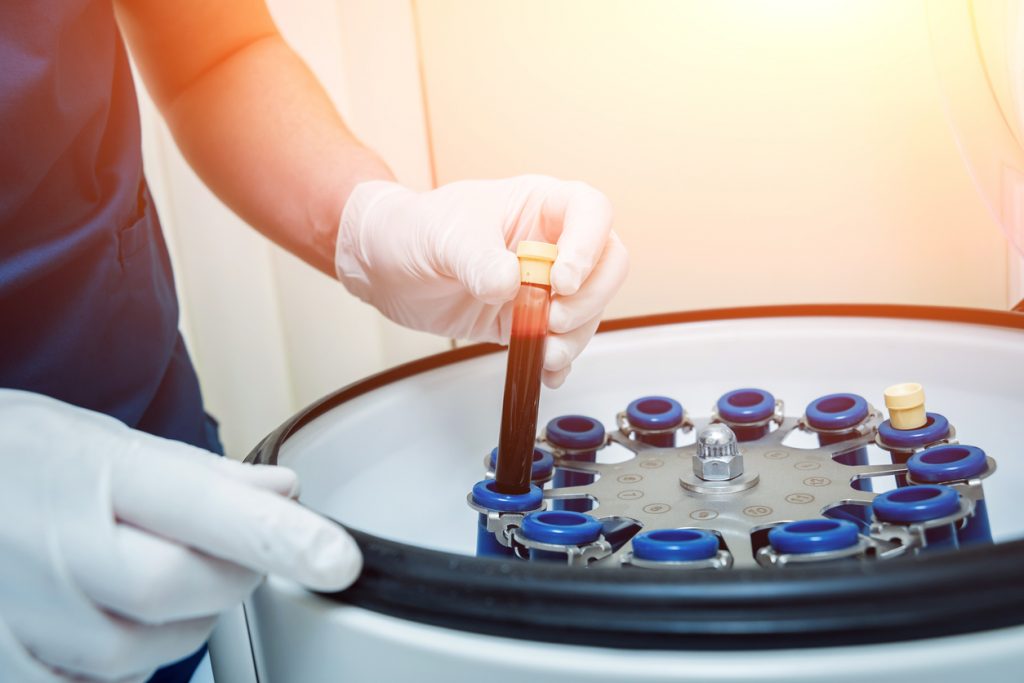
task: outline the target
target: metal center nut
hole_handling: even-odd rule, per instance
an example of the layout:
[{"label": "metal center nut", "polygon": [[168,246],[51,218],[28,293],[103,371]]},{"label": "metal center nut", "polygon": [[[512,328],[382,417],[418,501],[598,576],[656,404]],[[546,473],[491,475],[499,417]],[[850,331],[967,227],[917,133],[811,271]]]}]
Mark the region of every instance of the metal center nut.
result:
[{"label": "metal center nut", "polygon": [[694,475],[705,481],[729,481],[743,474],[743,456],[739,453],[736,436],[728,426],[716,423],[708,426],[699,432],[696,444],[697,450],[693,458]]}]

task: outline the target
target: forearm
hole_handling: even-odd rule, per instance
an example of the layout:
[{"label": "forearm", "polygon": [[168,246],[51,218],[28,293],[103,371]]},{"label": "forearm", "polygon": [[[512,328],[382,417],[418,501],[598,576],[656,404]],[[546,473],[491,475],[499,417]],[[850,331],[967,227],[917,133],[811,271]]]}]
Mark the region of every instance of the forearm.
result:
[{"label": "forearm", "polygon": [[250,43],[226,57],[163,103],[161,108],[181,151],[206,184],[248,223],[307,262],[332,276],[336,235],[340,216],[352,188],[364,180],[393,178],[385,164],[350,133],[312,73],[275,32]]}]

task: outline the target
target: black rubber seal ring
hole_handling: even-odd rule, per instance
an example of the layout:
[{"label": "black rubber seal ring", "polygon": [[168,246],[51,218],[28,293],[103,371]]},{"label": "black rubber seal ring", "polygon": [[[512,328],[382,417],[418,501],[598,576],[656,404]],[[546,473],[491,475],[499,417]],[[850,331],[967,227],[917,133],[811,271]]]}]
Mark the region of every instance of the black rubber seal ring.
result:
[{"label": "black rubber seal ring", "polygon": [[[408,620],[458,630],[528,640],[636,649],[737,650],[816,647],[893,642],[972,633],[1024,624],[1024,540],[885,562],[813,567],[792,567],[782,571],[744,570],[686,573],[576,568],[472,557],[414,547],[350,529],[364,554],[364,571],[351,589],[322,597]],[[864,317],[946,321],[1024,330],[1024,314],[959,308],[850,304],[750,307],[647,316],[605,322],[600,331],[713,320],[799,316]],[[348,400],[404,378],[467,359],[503,350],[497,345],[475,345],[417,360],[352,384],[307,407],[265,438],[245,460],[274,465],[281,445],[303,425]]]}]

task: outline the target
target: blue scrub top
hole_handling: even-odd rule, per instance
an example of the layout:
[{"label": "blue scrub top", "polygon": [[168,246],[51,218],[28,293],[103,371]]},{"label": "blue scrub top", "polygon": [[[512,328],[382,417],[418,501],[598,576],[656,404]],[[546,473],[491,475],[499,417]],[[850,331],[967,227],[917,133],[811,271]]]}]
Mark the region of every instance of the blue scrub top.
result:
[{"label": "blue scrub top", "polygon": [[[177,328],[179,313],[167,250],[142,170],[140,130],[135,91],[124,46],[108,0],[1,0],[0,11],[0,386],[30,390],[115,417],[134,428],[220,452],[214,424],[204,413],[197,379]],[[199,654],[180,665],[161,671],[153,681],[188,681]]]}]

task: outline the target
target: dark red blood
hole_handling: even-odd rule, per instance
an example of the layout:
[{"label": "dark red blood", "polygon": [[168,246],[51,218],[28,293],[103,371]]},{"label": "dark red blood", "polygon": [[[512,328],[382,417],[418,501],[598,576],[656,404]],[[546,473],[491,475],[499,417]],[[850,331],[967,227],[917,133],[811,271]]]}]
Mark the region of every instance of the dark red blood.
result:
[{"label": "dark red blood", "polygon": [[511,337],[508,356],[495,480],[495,487],[498,492],[518,495],[529,492],[531,472],[536,435],[544,352],[550,302],[550,287],[523,283],[514,305]]}]

